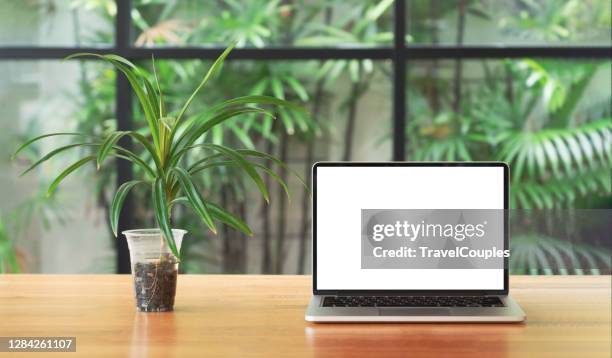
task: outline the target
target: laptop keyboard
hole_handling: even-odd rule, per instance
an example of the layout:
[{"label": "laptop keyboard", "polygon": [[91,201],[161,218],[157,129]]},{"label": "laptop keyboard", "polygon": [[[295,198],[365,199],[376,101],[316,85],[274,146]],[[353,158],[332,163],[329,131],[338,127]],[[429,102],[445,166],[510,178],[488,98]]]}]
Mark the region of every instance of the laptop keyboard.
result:
[{"label": "laptop keyboard", "polygon": [[503,303],[498,297],[490,296],[328,296],[324,298],[323,307],[504,307]]}]

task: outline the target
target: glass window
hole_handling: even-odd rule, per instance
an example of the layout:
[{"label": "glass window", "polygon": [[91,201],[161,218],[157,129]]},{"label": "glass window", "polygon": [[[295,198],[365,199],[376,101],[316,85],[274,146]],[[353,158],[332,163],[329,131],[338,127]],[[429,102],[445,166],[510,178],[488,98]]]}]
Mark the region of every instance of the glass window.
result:
[{"label": "glass window", "polygon": [[[224,67],[220,75],[203,90],[191,107],[190,114],[195,114],[222,100],[250,94],[261,94],[281,97],[302,104],[312,113],[310,117],[284,110],[275,111],[276,119],[261,116],[244,116],[227,122],[210,133],[206,140],[238,148],[254,148],[271,153],[289,164],[291,170],[283,173],[283,168],[269,162],[252,159],[277,171],[287,183],[292,193],[291,201],[287,200],[283,190],[273,178],[266,179],[270,191],[271,205],[265,205],[250,179],[236,168],[215,168],[201,172],[199,185],[210,200],[245,218],[255,233],[254,237],[248,238],[236,231],[220,226],[219,238],[212,235],[192,212],[180,207],[175,208],[175,223],[188,230],[190,234],[184,244],[184,269],[188,272],[263,273],[302,273],[310,271],[310,206],[304,189],[295,173],[308,182],[312,163],[316,161],[345,159],[365,161],[382,161],[391,159],[391,138],[390,64],[384,61],[230,61]],[[210,62],[156,60],[162,90],[170,103],[170,109],[177,110],[197,85],[209,66]],[[140,226],[150,226],[153,222],[148,189],[136,187],[137,220]],[[194,149],[189,155],[190,161],[194,162],[208,153]],[[136,118],[142,117],[136,109]]]},{"label": "glass window", "polygon": [[33,0],[25,1],[17,0],[2,0],[0,4],[0,46],[83,46],[108,45],[113,43],[116,8],[114,0]]},{"label": "glass window", "polygon": [[304,0],[281,1],[275,0],[227,0],[203,2],[195,0],[181,1],[140,1],[135,1],[132,17],[135,35],[134,44],[139,47],[166,46],[225,46],[236,39],[238,47],[299,46],[348,46],[352,47],[388,45],[392,43],[392,16],[393,0],[338,0],[326,1]]},{"label": "glass window", "polygon": [[114,72],[108,67],[94,62],[32,61],[0,61],[0,105],[3,109],[0,115],[0,146],[2,150],[0,165],[1,215],[9,237],[16,247],[21,271],[39,273],[64,273],[113,272],[115,267],[113,238],[107,226],[108,192],[114,188],[114,162],[110,161],[97,173],[94,166],[82,168],[64,181],[53,196],[46,198],[47,187],[61,171],[93,149],[87,147],[67,151],[45,162],[24,176],[18,176],[43,155],[56,148],[83,140],[75,137],[51,137],[40,141],[20,153],[14,161],[8,161],[15,149],[25,140],[45,133],[81,131],[91,134],[100,135],[114,128]]},{"label": "glass window", "polygon": [[409,42],[417,44],[446,45],[491,45],[495,44],[510,45],[534,45],[538,44],[559,45],[610,45],[612,38],[610,27],[612,23],[612,5],[609,0],[478,0],[474,1],[460,0],[440,1],[412,0],[408,1],[407,10]]},{"label": "glass window", "polygon": [[593,208],[601,205],[612,196],[609,174],[612,168],[609,155],[612,147],[610,106],[611,96],[611,61],[577,61],[538,59],[516,60],[420,61],[409,63],[408,93],[409,117],[407,128],[407,158],[413,160],[501,160],[510,164],[513,188],[511,198],[512,206],[516,208],[573,207]]},{"label": "glass window", "polygon": [[609,272],[610,247],[603,235],[609,234],[608,224],[612,190],[610,175],[612,168],[612,120],[610,103],[612,99],[612,61],[579,61],[540,59],[517,59],[519,60],[415,61],[409,63],[408,96],[409,115],[406,130],[407,160],[456,161],[504,161],[510,165],[510,201],[511,211],[511,270],[517,274],[573,274]]}]

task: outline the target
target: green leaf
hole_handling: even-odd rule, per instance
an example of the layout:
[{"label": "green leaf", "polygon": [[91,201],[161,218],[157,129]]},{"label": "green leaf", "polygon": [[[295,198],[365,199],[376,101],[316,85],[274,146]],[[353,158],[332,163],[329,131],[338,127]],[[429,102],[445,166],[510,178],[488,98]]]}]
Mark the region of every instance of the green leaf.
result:
[{"label": "green leaf", "polygon": [[154,161],[159,171],[163,170],[162,169],[162,166],[159,158],[154,147],[153,146],[150,141],[149,141],[142,135],[137,132],[133,131],[130,131],[126,134],[135,139],[142,144],[149,153]]},{"label": "green leaf", "polygon": [[157,74],[155,59],[153,55],[152,56],[152,64],[155,81],[157,87],[159,100],[159,117],[161,118],[165,116],[166,116],[166,110],[162,92]]},{"label": "green leaf", "polygon": [[183,191],[196,212],[213,233],[217,235],[217,230],[210,213],[201,195],[194,184],[189,173],[183,169],[178,167],[176,167],[171,169],[171,170],[176,176],[180,184]]},{"label": "green leaf", "polygon": [[162,124],[168,131],[172,131],[173,130],[175,125],[176,125],[176,118],[172,117],[162,117],[158,119]]},{"label": "green leaf", "polygon": [[209,148],[222,154],[236,162],[238,166],[242,168],[251,178],[255,183],[259,189],[263,196],[265,200],[269,203],[269,194],[264,182],[259,174],[256,170],[254,166],[244,158],[242,154],[237,151],[224,146],[212,144],[203,144],[200,146],[204,147]]},{"label": "green leaf", "polygon": [[155,118],[159,118],[161,111],[159,105],[160,105],[160,101],[158,96],[152,85],[145,76],[142,76],[142,81],[145,87],[145,93],[150,104],[151,108],[151,115]]},{"label": "green leaf", "polygon": [[169,214],[168,210],[169,206],[167,200],[164,182],[163,178],[157,178],[153,184],[152,192],[154,208],[154,214],[158,225],[171,251],[180,262],[180,253],[178,252],[171,228]]},{"label": "green leaf", "polygon": [[[106,54],[108,55],[104,55],[104,57],[110,60],[122,63],[123,64],[134,70],[138,69],[137,68],[133,63],[126,59],[120,56],[113,54]],[[68,59],[75,56],[76,55],[72,55],[67,57],[67,59]]]},{"label": "green leaf", "polygon": [[272,77],[271,81],[271,85],[272,91],[275,97],[282,99],[286,98],[285,97],[283,85],[279,79],[275,77]]},{"label": "green leaf", "polygon": [[[216,167],[225,166],[238,166],[234,161],[218,161],[198,166],[198,163],[196,163],[190,167],[189,171],[192,175],[203,170]],[[269,175],[276,181],[279,183],[285,192],[288,198],[289,202],[291,201],[291,194],[289,190],[288,186],[284,180],[276,173],[272,170],[259,163],[251,163],[251,164],[267,173]]]},{"label": "green leaf", "polygon": [[67,59],[72,59],[76,57],[91,56],[105,60],[113,65],[125,75],[140,103],[150,130],[153,137],[153,141],[157,144],[159,142],[158,133],[159,132],[156,120],[156,115],[150,102],[150,97],[145,93],[138,79],[145,80],[147,79],[138,73],[135,66],[127,60],[117,55],[101,55],[93,53],[77,53],[64,58]]},{"label": "green leaf", "polygon": [[595,153],[597,153],[601,160],[605,162],[606,150],[609,150],[604,147],[604,146],[602,138],[599,135],[596,131],[590,131],[586,133],[590,140],[594,149]]},{"label": "green leaf", "polygon": [[238,217],[231,213],[225,210],[221,207],[211,202],[207,201],[205,202],[211,213],[213,217],[226,224],[244,233],[249,236],[253,236],[253,233],[249,226],[242,220]]},{"label": "green leaf", "polygon": [[56,155],[62,152],[72,148],[83,146],[97,146],[100,144],[90,143],[78,143],[76,144],[72,144],[61,147],[54,150],[50,152],[31,165],[31,166],[21,173],[20,176],[22,176],[29,172],[35,168],[39,165],[55,156]]},{"label": "green leaf", "polygon": [[286,164],[279,159],[274,156],[260,151],[247,149],[240,149],[236,151],[242,155],[257,157],[267,159],[271,161],[281,167],[286,169],[295,176],[309,194],[310,195],[311,193],[307,183],[305,182],[297,172],[293,170]]},{"label": "green leaf", "polygon": [[575,162],[580,170],[584,169],[583,168],[583,160],[582,153],[580,149],[580,147],[574,136],[570,134],[564,137],[565,141],[568,145],[570,151],[574,157],[575,161]]},{"label": "green leaf", "polygon": [[88,156],[83,158],[76,162],[71,165],[66,169],[58,176],[52,182],[47,191],[47,196],[50,196],[55,190],[57,186],[61,183],[64,178],[82,166],[88,162],[96,159],[96,156]]},{"label": "green leaf", "polygon": [[194,174],[203,170],[215,167],[228,166],[236,166],[236,163],[232,161],[220,161],[212,162],[205,164],[208,161],[214,159],[213,157],[222,156],[221,154],[216,154],[198,161],[191,165],[188,171],[190,174]]},{"label": "green leaf", "polygon": [[567,174],[572,174],[572,161],[571,157],[570,152],[567,146],[560,137],[556,136],[551,138],[551,139],[555,146],[560,158],[561,158],[561,163],[564,167]]},{"label": "green leaf", "polygon": [[251,163],[255,166],[261,169],[269,175],[280,184],[284,191],[287,196],[289,202],[291,202],[291,195],[288,187],[284,180],[276,173],[263,165],[256,163]]},{"label": "green leaf", "polygon": [[180,120],[187,109],[197,94],[205,85],[219,70],[225,59],[233,49],[237,43],[234,42],[220,55],[210,68],[205,76],[202,81],[189,98],[184,105],[180,111],[177,117],[177,121],[181,121]]},{"label": "green leaf", "polygon": [[521,147],[514,163],[513,172],[513,176],[514,180],[519,181],[523,173],[523,170],[525,163],[526,156],[528,151],[526,147],[524,146],[522,147]]},{"label": "green leaf", "polygon": [[43,134],[45,135],[38,136],[31,139],[27,141],[18,147],[11,157],[13,160],[17,155],[18,153],[32,144],[40,140],[48,137],[57,136],[82,136],[87,137],[89,136],[81,133],[63,132],[56,132],[58,133]]},{"label": "green leaf", "polygon": [[[219,206],[209,201],[205,201],[206,206],[208,207],[213,217],[221,222],[230,226],[248,235],[249,236],[253,236],[253,232],[247,224],[238,217],[231,213],[225,210]],[[178,197],[171,202],[171,206],[177,203],[191,204],[187,197]]]},{"label": "green leaf", "polygon": [[542,146],[545,152],[551,167],[553,173],[556,177],[560,177],[559,164],[559,159],[557,153],[553,144],[547,137],[542,140]]},{"label": "green leaf", "polygon": [[300,105],[281,99],[269,96],[257,95],[251,95],[247,96],[239,97],[227,100],[219,104],[212,107],[210,111],[217,111],[231,106],[251,104],[269,105],[273,105],[285,107],[294,111],[308,112],[307,109]]},{"label": "green leaf", "polygon": [[132,188],[138,184],[146,182],[139,180],[133,180],[122,184],[117,190],[113,198],[110,209],[110,221],[113,234],[117,237],[117,230],[120,213],[124,202],[127,195]]},{"label": "green leaf", "polygon": [[110,134],[107,138],[102,144],[98,151],[97,158],[97,169],[99,170],[101,166],[111,150],[120,139],[128,133],[124,131],[118,131]]},{"label": "green leaf", "polygon": [[213,127],[229,119],[241,114],[252,113],[259,113],[268,116],[274,117],[274,115],[268,111],[259,108],[245,107],[236,108],[230,109],[219,114],[200,124],[195,128],[190,128],[184,132],[178,140],[177,144],[173,150],[181,149],[179,150],[181,151],[172,153],[172,163],[176,163],[180,157],[184,153],[184,149],[192,144],[201,136]]},{"label": "green leaf", "polygon": [[302,84],[296,79],[293,77],[286,77],[285,80],[302,101],[306,102],[309,98],[308,94],[306,90]]},{"label": "green leaf", "polygon": [[117,151],[123,154],[114,154],[115,156],[132,162],[138,165],[148,174],[153,178],[155,178],[156,174],[154,170],[138,156],[132,152],[118,145],[112,147]]}]

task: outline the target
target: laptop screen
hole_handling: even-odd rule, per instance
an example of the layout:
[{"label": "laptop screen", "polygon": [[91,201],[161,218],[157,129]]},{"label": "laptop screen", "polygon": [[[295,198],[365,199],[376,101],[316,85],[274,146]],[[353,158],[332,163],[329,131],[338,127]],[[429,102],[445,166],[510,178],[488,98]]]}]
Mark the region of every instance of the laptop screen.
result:
[{"label": "laptop screen", "polygon": [[[469,233],[473,241],[493,249],[492,256],[503,253],[503,221],[494,223],[495,219],[483,217],[492,212],[504,212],[504,166],[363,166],[316,166],[316,286],[316,290],[504,290],[503,258],[495,260],[479,258],[478,253],[488,251],[469,248],[464,251],[456,244]],[[466,259],[447,257],[465,253]],[[479,260],[475,266],[464,264]],[[487,232],[483,238],[477,238],[478,234]],[[462,240],[463,247],[470,240]]]}]

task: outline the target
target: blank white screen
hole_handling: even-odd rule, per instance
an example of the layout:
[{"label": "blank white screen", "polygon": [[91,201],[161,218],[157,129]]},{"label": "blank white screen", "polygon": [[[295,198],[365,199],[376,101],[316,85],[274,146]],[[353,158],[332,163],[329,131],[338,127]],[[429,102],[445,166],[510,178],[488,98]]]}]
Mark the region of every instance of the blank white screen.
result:
[{"label": "blank white screen", "polygon": [[317,243],[317,290],[344,290],[349,289],[378,290],[503,290],[503,269],[395,269],[383,270],[361,269],[361,209],[369,208],[386,209],[504,209],[504,176],[502,167],[317,167],[316,219]]}]

